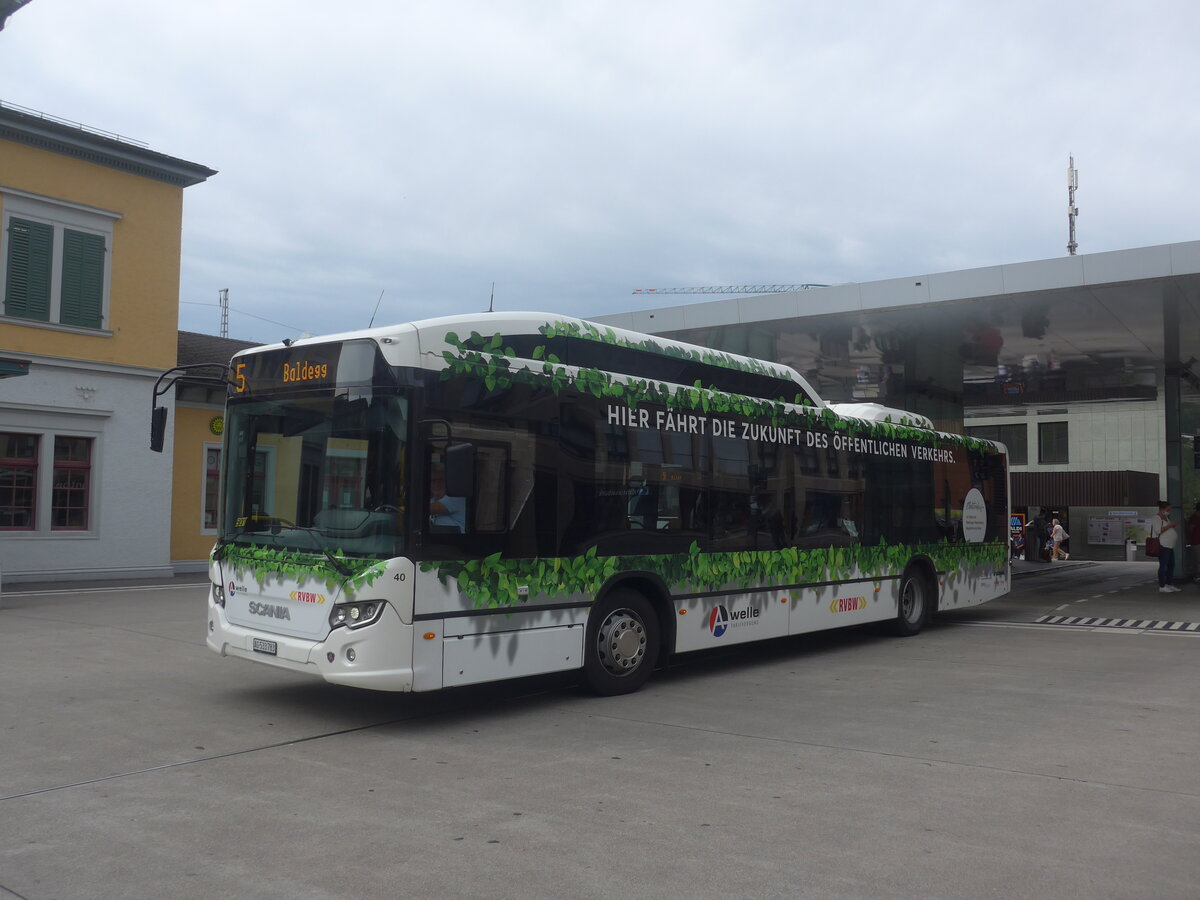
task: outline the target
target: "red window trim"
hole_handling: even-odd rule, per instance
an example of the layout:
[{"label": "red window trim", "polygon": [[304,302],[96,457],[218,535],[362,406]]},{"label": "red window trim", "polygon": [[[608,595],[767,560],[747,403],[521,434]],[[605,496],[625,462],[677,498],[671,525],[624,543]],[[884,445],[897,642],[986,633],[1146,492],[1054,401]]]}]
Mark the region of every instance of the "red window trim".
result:
[{"label": "red window trim", "polygon": [[[86,531],[90,529],[91,519],[91,459],[94,439],[90,437],[69,435],[55,435],[56,443],[58,439],[71,440],[81,440],[86,442],[88,459],[84,460],[60,460],[56,458],[53,463],[51,491],[50,530],[55,532],[74,531]],[[82,494],[83,506],[60,506],[56,504],[54,495],[60,489],[53,486],[58,474],[62,470],[85,471],[85,476],[82,488],[65,488],[71,494]],[[59,511],[83,510],[84,525],[57,525],[53,523]]]},{"label": "red window trim", "polygon": [[0,457],[0,467],[30,469],[34,472],[33,483],[32,502],[29,508],[30,518],[30,524],[26,526],[20,526],[0,525],[0,532],[11,533],[37,531],[37,523],[38,477],[37,475],[42,435],[19,432],[4,432],[8,434],[17,434],[34,437],[34,458],[10,457]]}]

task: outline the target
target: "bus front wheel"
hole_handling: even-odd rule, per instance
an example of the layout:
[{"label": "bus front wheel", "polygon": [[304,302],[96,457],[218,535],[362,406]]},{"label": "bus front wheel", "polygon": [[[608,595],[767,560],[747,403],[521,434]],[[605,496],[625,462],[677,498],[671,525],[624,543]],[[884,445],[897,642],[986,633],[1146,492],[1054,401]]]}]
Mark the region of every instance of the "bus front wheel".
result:
[{"label": "bus front wheel", "polygon": [[636,691],[648,680],[657,661],[659,649],[659,622],[651,604],[643,595],[631,590],[616,589],[593,606],[588,620],[583,670],[587,686],[597,694],[608,696]]},{"label": "bus front wheel", "polygon": [[903,636],[915,635],[922,630],[932,611],[934,593],[930,580],[925,573],[916,567],[910,567],[905,572],[901,581],[896,618],[890,624],[890,630],[892,634]]}]

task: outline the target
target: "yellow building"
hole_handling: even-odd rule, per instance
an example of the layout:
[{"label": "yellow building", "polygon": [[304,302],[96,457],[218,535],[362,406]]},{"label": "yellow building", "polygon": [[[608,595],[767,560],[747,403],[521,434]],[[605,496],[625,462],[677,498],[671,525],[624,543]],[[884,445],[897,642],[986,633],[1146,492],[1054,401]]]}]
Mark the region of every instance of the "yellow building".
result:
[{"label": "yellow building", "polygon": [[149,451],[148,432],[151,391],[159,374],[176,363],[183,190],[216,174],[212,169],[150,150],[144,146],[22,108],[0,102],[0,357],[28,362],[27,374],[3,380],[0,396],[0,569],[6,582],[37,579],[139,576],[172,574],[168,521],[171,511],[171,456]]}]

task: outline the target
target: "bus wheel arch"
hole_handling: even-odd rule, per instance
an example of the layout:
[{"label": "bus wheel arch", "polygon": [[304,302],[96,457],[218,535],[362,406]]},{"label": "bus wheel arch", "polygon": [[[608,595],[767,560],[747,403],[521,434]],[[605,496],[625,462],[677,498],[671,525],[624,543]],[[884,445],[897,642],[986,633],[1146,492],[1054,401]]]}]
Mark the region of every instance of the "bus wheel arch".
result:
[{"label": "bus wheel arch", "polygon": [[585,635],[583,670],[585,682],[593,692],[606,696],[630,693],[639,689],[650,676],[663,650],[663,602],[656,603],[650,598],[656,592],[634,579],[628,579],[614,585],[599,596],[589,611]]},{"label": "bus wheel arch", "polygon": [[936,570],[928,558],[919,557],[909,561],[901,577],[897,599],[897,616],[886,625],[891,635],[910,636],[920,632],[938,607],[937,578]]},{"label": "bus wheel arch", "polygon": [[659,626],[659,645],[658,660],[664,661],[674,652],[676,629],[676,620],[675,611],[670,599],[670,589],[657,573],[631,571],[617,574],[610,579],[597,595],[598,601],[617,589],[633,590],[643,595],[651,605],[657,617]]}]

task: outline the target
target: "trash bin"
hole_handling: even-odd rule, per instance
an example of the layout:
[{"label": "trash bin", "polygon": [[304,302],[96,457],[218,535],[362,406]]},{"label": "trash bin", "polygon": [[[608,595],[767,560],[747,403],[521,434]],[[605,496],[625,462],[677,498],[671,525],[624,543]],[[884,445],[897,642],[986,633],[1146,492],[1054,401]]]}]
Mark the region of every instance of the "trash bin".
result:
[{"label": "trash bin", "polygon": [[1137,543],[1132,540],[1127,540],[1126,545],[1125,561],[1130,562],[1135,561],[1137,557]]}]

